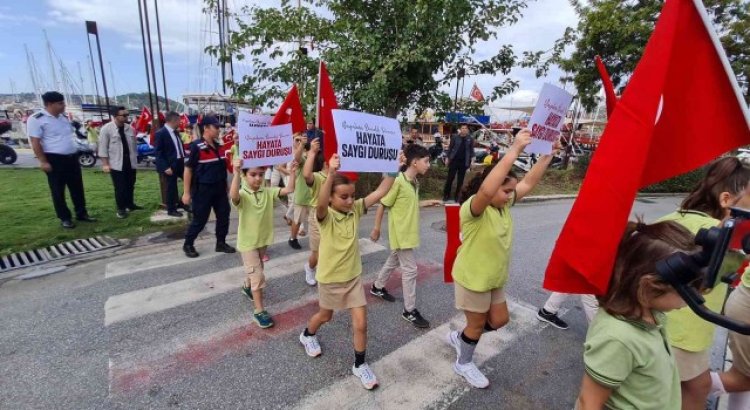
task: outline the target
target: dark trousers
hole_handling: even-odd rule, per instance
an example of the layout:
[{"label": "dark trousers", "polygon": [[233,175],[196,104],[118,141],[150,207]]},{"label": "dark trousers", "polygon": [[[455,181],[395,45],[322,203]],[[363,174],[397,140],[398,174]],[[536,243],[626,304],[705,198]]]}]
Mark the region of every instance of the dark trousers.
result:
[{"label": "dark trousers", "polygon": [[450,195],[452,186],[454,179],[457,175],[457,184],[454,199],[457,201],[463,185],[465,175],[467,168],[463,166],[463,164],[458,165],[454,165],[453,161],[449,164],[449,169],[444,189],[443,198],[445,200],[451,199]]},{"label": "dark trousers", "polygon": [[166,207],[169,212],[175,211],[180,199],[178,195],[178,185],[177,187],[178,179],[183,179],[184,165],[180,164],[172,169],[172,173],[173,172],[171,176],[163,174],[166,181]]},{"label": "dark trousers", "polygon": [[216,218],[216,235],[217,243],[224,243],[228,232],[230,209],[225,181],[221,181],[213,184],[195,184],[192,194],[192,206],[193,218],[188,228],[185,238],[185,245],[193,245],[198,235],[204,228],[207,223],[212,207]]},{"label": "dark trousers", "polygon": [[123,210],[134,207],[134,189],[136,181],[136,170],[131,168],[131,164],[128,162],[123,164],[123,168],[121,171],[111,170],[110,172],[114,187],[116,204],[118,210]]},{"label": "dark trousers", "polygon": [[77,155],[46,154],[47,159],[53,169],[47,175],[48,182],[50,189],[53,203],[57,217],[62,221],[71,220],[72,216],[70,211],[66,203],[65,193],[65,189],[67,185],[74,207],[77,218],[81,218],[88,215],[86,207],[83,183],[81,169]]}]

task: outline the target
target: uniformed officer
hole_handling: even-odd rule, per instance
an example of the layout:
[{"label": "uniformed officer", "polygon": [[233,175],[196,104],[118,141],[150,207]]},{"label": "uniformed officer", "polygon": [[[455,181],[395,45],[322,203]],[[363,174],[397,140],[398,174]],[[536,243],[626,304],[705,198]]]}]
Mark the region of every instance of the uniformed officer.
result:
[{"label": "uniformed officer", "polygon": [[65,194],[66,185],[73,202],[77,220],[85,222],[95,222],[94,218],[90,217],[86,208],[84,190],[80,165],[78,161],[77,149],[74,143],[74,129],[68,118],[64,115],[65,103],[63,95],[58,92],[51,91],[42,95],[44,109],[28,118],[27,125],[27,134],[30,139],[33,150],[40,163],[40,168],[46,173],[56,214],[60,220],[63,228],[70,229],[75,228],[71,213],[66,203]]},{"label": "uniformed officer", "polygon": [[194,246],[195,239],[203,229],[213,208],[216,219],[216,252],[232,253],[236,252],[235,248],[228,245],[225,241],[228,232],[230,208],[227,190],[227,180],[225,162],[225,152],[219,139],[220,131],[220,123],[215,116],[205,116],[202,122],[202,138],[190,143],[190,156],[185,164],[184,179],[184,192],[182,200],[184,204],[190,204],[192,199],[193,218],[186,234],[183,249],[187,257],[194,258],[199,256]]}]

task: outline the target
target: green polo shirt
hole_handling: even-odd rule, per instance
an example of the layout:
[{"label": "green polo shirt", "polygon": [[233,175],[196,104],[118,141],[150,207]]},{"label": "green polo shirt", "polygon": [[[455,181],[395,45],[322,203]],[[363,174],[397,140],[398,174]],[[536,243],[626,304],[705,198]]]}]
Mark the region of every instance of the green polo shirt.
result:
[{"label": "green polo shirt", "polygon": [[611,316],[605,310],[600,308],[590,326],[586,338],[583,355],[586,373],[597,383],[612,390],[612,394],[604,405],[606,409],[671,410],[681,410],[680,379],[671,348],[667,341],[666,330],[663,325],[667,317],[661,312],[653,312],[657,325]]},{"label": "green polo shirt", "polygon": [[249,251],[271,245],[274,237],[274,226],[273,222],[274,210],[274,200],[279,198],[280,188],[265,188],[261,187],[258,191],[252,191],[246,187],[240,188],[240,200],[236,205],[239,215],[238,237],[237,249],[241,252]]},{"label": "green polo shirt", "polygon": [[462,204],[460,210],[461,232],[463,237],[461,245],[458,249],[452,272],[453,280],[465,288],[475,292],[484,292],[503,287],[508,279],[513,233],[513,222],[509,211],[515,200],[515,195],[502,210],[491,206],[487,207],[482,214],[476,217],[471,214],[470,203],[476,196],[472,196]]},{"label": "green polo shirt", "polygon": [[362,271],[362,266],[358,240],[358,229],[361,216],[367,212],[364,203],[364,199],[359,199],[354,202],[351,212],[345,213],[340,213],[329,206],[327,216],[319,222],[320,236],[319,262],[316,275],[317,281],[321,283],[338,283],[350,281],[360,275]]},{"label": "green polo shirt", "polygon": [[307,186],[306,182],[302,173],[302,169],[298,169],[296,172],[295,188],[294,193],[294,204],[300,206],[309,206],[312,196],[311,189]]},{"label": "green polo shirt", "polygon": [[417,181],[411,182],[407,179],[404,173],[399,173],[388,193],[381,200],[381,204],[389,209],[388,224],[390,248],[393,250],[400,249],[412,249],[420,246],[419,227],[419,208],[418,199],[419,187]]},{"label": "green polo shirt", "polygon": [[310,196],[311,194],[309,205],[314,208],[317,207],[319,193],[321,188],[323,184],[327,179],[327,175],[324,171],[320,171],[313,174],[314,179],[311,187],[310,185]]},{"label": "green polo shirt", "polygon": [[[668,312],[667,332],[671,345],[690,352],[700,352],[711,348],[713,344],[715,325],[700,318],[688,307],[685,307]],[[676,222],[684,227],[694,235],[701,229],[719,226],[720,221],[702,212],[696,211],[676,211],[661,218],[656,222],[671,221]],[[720,312],[727,292],[727,287],[725,283],[720,283],[704,296],[706,307],[715,312]]]}]

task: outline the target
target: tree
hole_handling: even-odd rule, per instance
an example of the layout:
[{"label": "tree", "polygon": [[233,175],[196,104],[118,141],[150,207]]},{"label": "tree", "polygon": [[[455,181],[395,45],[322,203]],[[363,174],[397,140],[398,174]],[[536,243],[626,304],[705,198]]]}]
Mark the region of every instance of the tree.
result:
[{"label": "tree", "polygon": [[[231,84],[237,96],[249,98],[256,105],[272,105],[292,82],[300,83],[304,104],[310,107],[314,100],[318,58],[326,60],[341,106],[394,116],[409,108],[422,109],[434,105],[440,97],[439,87],[457,79],[462,68],[466,75],[508,73],[516,65],[536,67],[539,75],[545,74],[551,60],[562,52],[564,41],[559,41],[546,51],[526,51],[518,57],[511,45],[504,45],[485,58],[479,58],[474,55],[485,41],[497,38],[499,28],[518,22],[526,5],[526,0],[304,0],[302,6],[291,5],[289,0],[282,0],[280,8],[247,7],[234,16],[239,29],[231,33],[226,47],[211,46],[206,50],[221,59],[250,60],[251,72],[236,84]],[[518,83],[507,79],[492,91],[491,98],[496,98],[514,90]],[[214,10],[215,0],[206,0],[208,10]],[[316,56],[300,51],[301,44]]]},{"label": "tree", "polygon": [[[609,72],[615,87],[621,91],[638,63],[648,40],[653,30],[663,4],[662,0],[592,0],[588,1],[570,0],[579,17],[579,23],[572,38],[575,38],[575,49],[570,57],[560,60],[560,67],[569,74],[564,80],[572,80],[584,107],[589,110],[594,109],[598,103],[597,95],[601,86],[600,79],[595,67],[594,56],[600,54]],[[750,0],[705,0],[704,3],[724,46],[735,73],[743,87],[746,100],[750,101],[750,88],[747,82],[750,75]]]}]

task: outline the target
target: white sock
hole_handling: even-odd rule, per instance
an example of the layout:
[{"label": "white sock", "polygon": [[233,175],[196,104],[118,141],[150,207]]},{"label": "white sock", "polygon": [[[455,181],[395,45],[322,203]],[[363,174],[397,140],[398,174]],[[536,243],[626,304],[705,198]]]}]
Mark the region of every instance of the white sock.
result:
[{"label": "white sock", "polygon": [[730,393],[728,396],[728,403],[727,410],[745,410],[750,409],[750,392],[738,392],[736,393]]},{"label": "white sock", "polygon": [[711,397],[716,397],[727,393],[721,380],[719,373],[715,372],[710,372],[711,381],[712,381],[711,385],[711,389],[709,395]]}]

